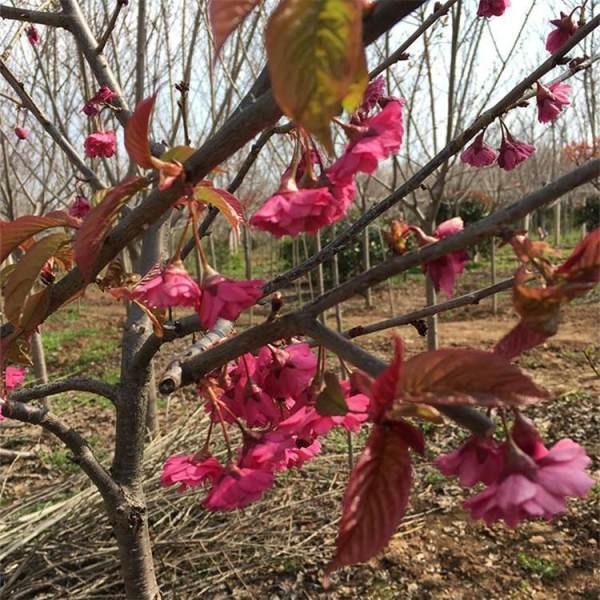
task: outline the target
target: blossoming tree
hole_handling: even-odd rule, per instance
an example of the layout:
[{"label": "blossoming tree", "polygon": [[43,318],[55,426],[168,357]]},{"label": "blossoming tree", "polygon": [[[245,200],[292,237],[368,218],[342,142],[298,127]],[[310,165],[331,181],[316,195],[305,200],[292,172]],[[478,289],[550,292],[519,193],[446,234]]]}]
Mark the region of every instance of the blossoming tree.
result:
[{"label": "blossoming tree", "polygon": [[[30,23],[25,31],[31,46],[41,43],[37,25],[66,28],[97,79],[96,92],[86,97],[81,110],[98,125],[105,110],[115,111],[132,165],[128,176],[106,187],[55,127],[36,114],[89,184],[103,192],[95,205],[79,193],[69,208],[1,222],[0,260],[15,259],[1,271],[5,322],[2,326],[2,417],[39,425],[61,439],[101,494],[117,540],[126,594],[131,598],[158,598],[161,590],[155,576],[143,488],[143,461],[152,359],[173,341],[200,332],[200,337],[161,374],[159,388],[164,395],[193,384],[212,424],[203,446],[165,459],[160,482],[197,493],[204,508],[212,512],[239,509],[259,500],[280,472],[301,466],[319,453],[322,438],[336,427],[352,432],[369,427],[367,443],[351,473],[343,502],[337,545],[324,573],[367,560],[385,547],[407,509],[412,483],[411,454],[424,452],[426,442],[419,422],[450,420],[471,431],[466,443],[435,461],[441,472],[468,487],[481,483],[486,487],[464,503],[473,518],[514,527],[525,519],[550,518],[566,509],[565,498],[585,495],[592,486],[585,449],[570,439],[560,440],[548,449],[533,423],[519,411],[551,396],[510,361],[557,333],[561,306],[588,293],[600,279],[600,229],[589,233],[562,264],[552,262],[546,244],[533,241],[510,225],[569,191],[600,177],[600,159],[592,158],[511,205],[466,228],[459,217],[445,221],[429,232],[414,223],[396,223],[389,238],[395,256],[336,286],[298,309],[287,309],[278,291],[337,253],[375,219],[420,186],[455,155],[470,168],[516,169],[535,153],[534,145],[511,134],[506,118],[535,95],[537,107],[528,116],[544,124],[554,121],[570,104],[569,76],[590,64],[575,58],[557,80],[545,79],[600,23],[600,16],[588,16],[583,6],[552,21],[546,43],[547,59],[460,132],[426,164],[309,259],[271,281],[231,279],[217,272],[206,256],[203,239],[219,212],[235,232],[244,224],[278,237],[312,234],[343,219],[355,200],[357,179],[399,151],[404,139],[406,99],[390,95],[383,80],[369,75],[364,48],[426,2],[339,0],[279,0],[269,18],[265,33],[268,66],[226,122],[197,149],[188,144],[163,148],[150,135],[155,96],[140,98],[132,112],[102,51],[105,37],[95,39],[76,0],[61,0],[62,11],[55,13],[0,7],[0,16]],[[394,358],[387,366],[349,338],[378,329],[377,323],[345,336],[317,320],[320,314],[360,291],[420,265],[436,289],[451,297],[474,243],[498,235],[513,249],[519,265],[510,284],[519,320],[490,351],[467,348],[441,348],[404,359],[402,340],[394,338]],[[88,378],[69,378],[31,387],[22,387],[28,342],[46,319],[93,285],[128,304],[123,334],[121,376],[117,386]],[[84,438],[35,400],[68,390],[88,391],[109,398],[116,407],[116,440],[111,468],[99,461]],[[292,141],[279,187],[249,216],[234,193],[262,147],[277,132]],[[260,2],[255,0],[209,0],[208,7],[215,52]],[[150,232],[173,213],[184,222],[170,256],[157,256]],[[84,139],[85,157],[110,159],[115,154],[117,133],[99,126]],[[228,190],[214,184],[215,169],[261,134]],[[234,327],[239,315],[259,302],[271,302],[266,321],[237,334]],[[141,236],[144,240],[140,273],[124,272],[118,254]],[[477,5],[478,19],[509,18],[510,0],[481,0]],[[460,1],[437,4],[410,39],[416,39]],[[24,104],[36,115],[33,102],[2,60],[0,71]],[[326,367],[328,354],[338,356],[352,371],[342,380]],[[198,281],[187,272],[182,259],[196,251],[201,268]],[[487,129],[497,127],[502,140],[497,150],[485,143]],[[218,460],[212,452],[218,434],[227,446],[226,460]],[[332,127],[338,128],[348,140],[336,154]],[[29,132],[19,125],[13,133],[26,144]],[[240,444],[233,448],[228,431],[238,429]],[[446,302],[426,309],[431,316],[449,307]],[[404,322],[402,317],[386,322],[385,328]],[[118,0],[114,18],[128,2]],[[189,314],[173,320],[174,308]],[[275,128],[283,114],[290,121]]]}]

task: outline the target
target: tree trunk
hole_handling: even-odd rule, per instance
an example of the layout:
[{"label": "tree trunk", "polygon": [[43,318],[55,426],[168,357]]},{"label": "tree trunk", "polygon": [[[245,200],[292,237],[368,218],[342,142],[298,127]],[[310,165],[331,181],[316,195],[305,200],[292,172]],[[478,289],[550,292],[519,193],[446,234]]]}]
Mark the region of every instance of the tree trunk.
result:
[{"label": "tree trunk", "polygon": [[155,574],[147,518],[146,500],[140,485],[139,489],[122,488],[123,496],[119,501],[111,499],[105,501],[117,543],[126,598],[133,600],[156,600],[161,597]]},{"label": "tree trunk", "polygon": [[[439,342],[438,337],[438,315],[436,314],[427,318],[427,342],[428,350],[437,350]],[[436,301],[436,294],[433,283],[428,275],[426,277],[426,300],[427,306],[435,305]]]},{"label": "tree trunk", "polygon": [[[370,268],[370,249],[369,228],[367,225],[363,231],[363,242],[362,246],[363,256],[363,270],[367,272]],[[366,308],[372,308],[372,294],[371,287],[367,287],[365,295]],[[361,196],[362,204],[362,215],[366,214],[367,208],[366,199],[366,195],[364,192]]]},{"label": "tree trunk", "polygon": [[[31,342],[33,368],[37,383],[42,384],[48,383],[48,378],[45,355],[41,335],[39,332],[34,332]],[[49,402],[47,398],[43,398],[41,401],[42,405],[49,408]]]},{"label": "tree trunk", "polygon": [[[248,281],[252,279],[252,242],[250,233],[248,227],[243,227],[244,261],[245,259],[245,277]],[[253,308],[251,307],[249,311],[249,325],[252,326],[253,324]]]},{"label": "tree trunk", "polygon": [[150,368],[150,376],[148,385],[146,389],[147,402],[146,423],[146,427],[148,438],[152,440],[158,431],[158,415],[156,379],[154,362],[152,362]]},{"label": "tree trunk", "polygon": [[[497,280],[496,257],[496,250],[494,238],[490,238],[491,246],[491,284],[494,285]],[[494,315],[496,315],[498,310],[498,303],[497,294],[492,294],[492,310]]]}]

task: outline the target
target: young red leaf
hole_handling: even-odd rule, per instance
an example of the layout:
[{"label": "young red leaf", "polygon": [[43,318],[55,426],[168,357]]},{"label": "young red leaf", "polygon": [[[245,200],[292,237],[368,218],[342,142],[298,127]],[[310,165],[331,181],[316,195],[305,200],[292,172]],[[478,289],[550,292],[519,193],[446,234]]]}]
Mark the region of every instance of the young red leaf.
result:
[{"label": "young red leaf", "polygon": [[236,30],[246,18],[258,4],[261,0],[209,0],[208,7],[208,13],[215,51],[215,57],[218,55],[224,43],[231,33]]},{"label": "young red leaf", "polygon": [[[587,235],[576,247],[569,258],[565,262],[556,272],[563,276],[571,284],[584,284],[580,293],[575,295],[581,295],[587,292],[594,285],[600,282],[600,226]],[[575,297],[570,293],[568,297]]]},{"label": "young red leaf", "polygon": [[533,328],[526,321],[522,320],[497,343],[493,350],[495,354],[501,356],[507,360],[511,360],[522,353],[535,347],[544,342],[549,336],[547,333]]},{"label": "young red leaf", "polygon": [[548,393],[537,385],[517,367],[498,354],[479,350],[458,348],[446,348],[438,350],[422,353],[405,362],[397,397],[397,403],[410,402],[430,404],[498,406],[530,404],[548,398]]},{"label": "young red leaf", "polygon": [[42,268],[48,259],[55,255],[64,246],[70,241],[70,237],[64,233],[55,233],[46,236],[34,244],[19,261],[17,267],[8,278],[3,290],[5,302],[4,309],[8,320],[15,325],[19,323],[24,304],[38,277]]},{"label": "young red leaf", "polygon": [[369,407],[369,416],[371,421],[378,422],[381,418],[383,414],[392,404],[393,400],[397,395],[402,375],[403,363],[403,347],[401,339],[395,336],[395,352],[393,360],[387,368],[377,377],[373,383],[370,397],[371,401]]},{"label": "young red leaf", "polygon": [[150,115],[154,106],[156,96],[154,95],[141,101],[136,107],[134,112],[126,124],[125,128],[124,141],[126,149],[131,159],[141,167],[147,169],[154,168],[153,158],[150,151],[149,134],[149,123]]},{"label": "young red leaf", "polygon": [[336,553],[326,570],[326,574],[346,565],[367,561],[385,547],[405,513],[412,481],[411,461],[403,432],[398,430],[394,424],[382,426],[377,425],[373,428],[365,448],[352,472],[344,497],[341,518],[336,546]]},{"label": "young red leaf", "polygon": [[32,236],[45,230],[51,228],[60,226],[78,228],[81,222],[79,219],[72,217],[63,211],[55,211],[43,216],[26,215],[9,222],[0,222],[0,264],[21,244]]},{"label": "young red leaf", "polygon": [[278,104],[286,115],[319,139],[331,154],[333,150],[330,127],[330,119],[340,113],[343,101],[351,91],[348,105],[363,93],[367,83],[361,59],[364,53],[362,42],[362,2],[355,0],[282,0],[270,17],[266,30],[266,44],[273,94]]},{"label": "young red leaf", "polygon": [[102,202],[92,209],[86,217],[75,237],[74,246],[75,261],[86,282],[91,281],[95,273],[95,267],[98,255],[105,238],[111,227],[121,207],[134,193],[142,189],[146,184],[146,179],[142,177],[128,177],[113,188],[109,190]]}]

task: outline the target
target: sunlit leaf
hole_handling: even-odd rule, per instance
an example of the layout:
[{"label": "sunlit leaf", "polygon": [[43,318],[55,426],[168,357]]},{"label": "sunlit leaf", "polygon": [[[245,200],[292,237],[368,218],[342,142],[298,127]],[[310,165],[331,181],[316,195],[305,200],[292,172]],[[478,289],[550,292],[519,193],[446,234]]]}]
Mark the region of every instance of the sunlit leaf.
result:
[{"label": "sunlit leaf", "polygon": [[45,263],[70,241],[70,236],[65,233],[55,233],[46,236],[34,244],[19,261],[17,267],[10,275],[3,289],[4,297],[4,308],[7,319],[14,325],[18,325],[25,301],[37,280],[41,270]]},{"label": "sunlit leaf", "polygon": [[162,155],[159,159],[165,162],[173,161],[177,161],[181,163],[185,162],[195,151],[195,148],[190,146],[180,145],[171,148]]},{"label": "sunlit leaf", "polygon": [[27,298],[20,317],[19,326],[23,331],[28,332],[33,331],[39,324],[43,322],[47,314],[50,303],[50,297],[49,288],[45,288],[32,294]]},{"label": "sunlit leaf", "polygon": [[99,253],[105,238],[112,226],[120,209],[129,198],[146,185],[146,179],[142,177],[128,177],[116,186],[110,189],[101,203],[90,211],[84,220],[75,238],[74,245],[75,260],[86,282],[91,281],[95,273],[95,268]]},{"label": "sunlit leaf", "polygon": [[329,120],[341,112],[342,102],[347,96],[354,82],[349,105],[360,92],[360,84],[366,86],[362,72],[363,66],[360,62],[364,52],[362,41],[362,3],[358,0],[283,0],[270,17],[266,30],[266,45],[273,93],[277,102],[284,113],[319,139],[330,153],[333,149]]},{"label": "sunlit leaf", "polygon": [[511,360],[520,354],[541,344],[550,336],[542,330],[538,330],[522,319],[515,327],[498,342],[494,348],[494,353],[505,358],[507,360]]},{"label": "sunlit leaf", "polygon": [[22,330],[16,328],[10,335],[2,339],[0,343],[0,356],[2,356],[4,360],[19,364],[32,364],[30,348],[30,334],[23,334]]},{"label": "sunlit leaf", "polygon": [[404,432],[398,429],[394,423],[386,426],[374,426],[365,448],[352,472],[344,497],[342,513],[336,545],[336,554],[325,571],[329,573],[340,567],[366,561],[383,549],[395,531],[406,511],[412,480],[411,462],[407,444],[404,438]]},{"label": "sunlit leaf", "polygon": [[150,169],[154,167],[150,150],[149,135],[149,123],[150,115],[154,106],[156,96],[154,95],[141,101],[136,107],[134,112],[127,122],[125,128],[124,141],[126,149],[131,159],[143,168]]},{"label": "sunlit leaf", "polygon": [[79,219],[72,217],[63,211],[55,211],[43,216],[39,216],[29,215],[18,218],[13,221],[0,223],[0,263],[4,261],[9,255],[13,251],[21,244],[30,237],[47,229],[60,226],[78,228],[81,222]]},{"label": "sunlit leaf", "polygon": [[406,361],[403,366],[403,372],[395,402],[399,404],[413,402],[425,404],[498,406],[509,405],[523,405],[537,402],[548,397],[548,393],[533,382],[530,377],[503,357],[491,352],[465,348],[445,348],[419,354]]},{"label": "sunlit leaf", "polygon": [[325,383],[325,387],[318,395],[316,401],[316,409],[319,414],[323,416],[345,416],[348,412],[348,408],[343,390],[337,377],[334,373],[328,371],[323,374]]},{"label": "sunlit leaf", "polygon": [[[600,227],[589,233],[576,247],[571,255],[557,271],[564,278],[573,285],[570,289],[568,294],[570,298],[584,294],[596,284],[600,282]],[[583,287],[578,294],[573,284],[581,284]]]},{"label": "sunlit leaf", "polygon": [[342,101],[342,105],[345,111],[352,114],[361,104],[366,89],[369,81],[369,75],[364,51],[362,52],[359,57],[356,70],[354,75],[354,79],[351,84],[346,95]]},{"label": "sunlit leaf", "polygon": [[239,225],[245,221],[243,207],[237,198],[225,190],[215,188],[206,183],[201,183],[194,188],[194,196],[196,200],[214,206],[223,214],[235,232],[239,232]]},{"label": "sunlit leaf", "polygon": [[218,55],[224,43],[229,36],[244,20],[261,0],[209,0],[208,7],[208,13],[216,56]]},{"label": "sunlit leaf", "polygon": [[371,400],[369,407],[369,415],[371,420],[375,422],[379,421],[386,409],[390,407],[395,397],[397,396],[403,369],[403,347],[401,339],[395,336],[395,353],[394,358],[390,364],[373,382],[372,389],[370,396]]}]

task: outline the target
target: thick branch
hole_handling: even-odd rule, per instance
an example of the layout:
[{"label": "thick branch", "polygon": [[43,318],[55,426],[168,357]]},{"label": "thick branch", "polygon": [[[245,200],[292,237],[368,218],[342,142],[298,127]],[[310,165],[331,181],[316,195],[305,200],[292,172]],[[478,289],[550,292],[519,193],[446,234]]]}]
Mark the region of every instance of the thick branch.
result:
[{"label": "thick branch", "polygon": [[[305,333],[314,338],[318,343],[371,376],[376,378],[388,365],[350,341],[341,334],[328,328],[316,320],[310,320],[303,323]],[[460,406],[449,407],[432,404],[441,412],[461,425],[478,435],[486,435],[492,432],[495,427],[492,421],[478,411],[468,407]]]},{"label": "thick branch", "polygon": [[538,190],[529,194],[517,202],[477,222],[457,234],[413,252],[389,260],[351,279],[303,308],[309,314],[316,315],[338,303],[346,300],[362,290],[382,282],[411,268],[475,244],[484,239],[501,233],[504,227],[522,218],[526,215],[550,203],[575,188],[600,177],[600,159],[594,159],[573,170]]},{"label": "thick branch", "polygon": [[457,136],[426,165],[388,197],[372,207],[336,238],[302,264],[278,276],[268,283],[264,289],[266,295],[284,287],[293,281],[332,257],[362,232],[365,227],[420,186],[433,172],[461,149],[482,130],[500,116],[511,106],[520,100],[523,94],[539,79],[556,66],[565,55],[600,24],[600,15],[596,15],[584,26],[579,29],[563,46],[559,52],[549,58],[539,67],[519,83],[491,108],[480,115],[470,126]]},{"label": "thick branch", "polygon": [[[351,279],[315,301],[304,306],[297,312],[286,315],[277,320],[254,327],[181,364],[181,386],[192,383],[208,373],[246,352],[253,351],[268,343],[302,333],[304,324],[313,320],[316,315],[338,303],[346,300],[361,290],[414,267],[477,243],[490,236],[500,234],[507,225],[522,218],[527,214],[551,202],[574,188],[600,176],[600,159],[595,159],[575,169],[512,205],[468,227],[462,232],[408,254],[391,259]],[[169,393],[178,387],[173,379],[158,387],[164,393]],[[191,331],[196,321],[192,318],[185,320],[186,328]]]},{"label": "thick branch", "polygon": [[3,414],[8,418],[39,426],[53,434],[62,441],[72,453],[74,462],[78,464],[93,482],[104,498],[114,498],[119,496],[119,490],[107,471],[97,460],[87,442],[78,432],[64,424],[58,417],[44,408],[37,408],[29,406],[20,402],[8,401],[3,408]]},{"label": "thick branch", "polygon": [[53,13],[33,10],[29,10],[7,6],[0,6],[0,18],[15,20],[43,25],[68,29],[68,21],[62,13]]},{"label": "thick branch", "polygon": [[21,388],[12,392],[8,399],[12,401],[25,402],[70,391],[79,391],[92,393],[106,398],[116,403],[118,396],[118,391],[117,387],[98,380],[86,378],[72,378],[26,388]]},{"label": "thick branch", "polygon": [[83,160],[69,141],[50,120],[46,114],[39,108],[33,99],[26,91],[23,85],[14,75],[7,66],[2,58],[0,58],[0,72],[22,101],[23,106],[30,111],[46,131],[63,151],[71,163],[85,178],[96,191],[107,186],[99,179],[96,174]]},{"label": "thick branch", "polygon": [[478,304],[482,299],[511,288],[514,283],[514,278],[511,277],[488,287],[454,298],[446,302],[434,305],[393,318],[385,320],[365,326],[358,326],[349,330],[345,333],[346,337],[353,338],[373,333],[398,326],[407,325],[419,320],[447,311],[463,306],[471,304]]}]

